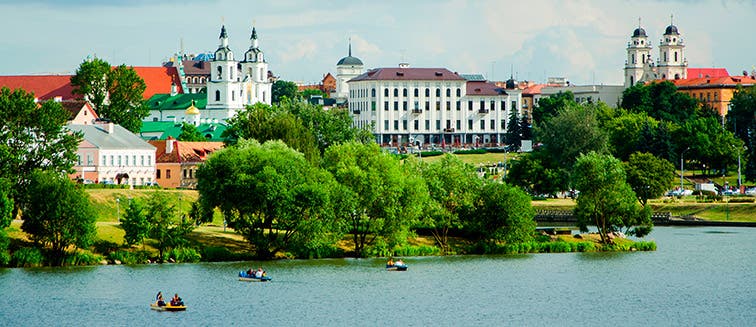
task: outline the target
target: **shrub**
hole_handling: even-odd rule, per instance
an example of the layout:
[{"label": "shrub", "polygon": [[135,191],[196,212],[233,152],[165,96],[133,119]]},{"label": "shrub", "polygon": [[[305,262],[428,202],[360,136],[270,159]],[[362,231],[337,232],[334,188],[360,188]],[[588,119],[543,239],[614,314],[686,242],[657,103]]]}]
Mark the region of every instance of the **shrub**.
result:
[{"label": "shrub", "polygon": [[97,253],[106,254],[116,251],[120,247],[116,243],[105,240],[97,239],[92,246],[93,251]]},{"label": "shrub", "polygon": [[411,245],[403,245],[399,246],[396,246],[393,248],[392,255],[397,256],[427,256],[440,255],[441,249],[436,246],[420,245],[415,246]]},{"label": "shrub", "polygon": [[561,241],[556,241],[558,242],[552,242],[548,243],[548,249],[547,247],[548,252],[553,253],[558,253],[571,252],[571,247],[569,243]]},{"label": "shrub", "polygon": [[443,152],[441,151],[421,151],[420,154],[423,157],[430,157],[439,156],[443,154]]},{"label": "shrub", "polygon": [[119,261],[124,264],[141,264],[145,263],[149,260],[150,254],[148,251],[138,251],[132,252],[124,250],[118,250],[108,254],[107,259],[112,262]]},{"label": "shrub", "polygon": [[638,241],[633,244],[632,247],[639,251],[656,251],[656,246],[655,242],[651,241]]},{"label": "shrub", "polygon": [[37,267],[42,266],[45,262],[45,258],[42,252],[37,248],[21,248],[11,254],[11,266],[18,267]]},{"label": "shrub", "polygon": [[469,150],[457,150],[452,153],[456,154],[485,154],[487,150],[483,149],[471,149]]},{"label": "shrub", "polygon": [[200,253],[202,261],[211,262],[231,261],[235,261],[246,260],[251,259],[251,255],[247,255],[238,253],[231,252],[228,248],[224,247],[216,246],[209,246],[201,249]]},{"label": "shrub", "polygon": [[322,258],[327,258],[344,257],[344,250],[332,245],[324,245],[316,248],[305,248],[297,249],[293,255],[294,257],[299,258],[317,259]]},{"label": "shrub", "polygon": [[87,252],[74,252],[65,256],[62,261],[62,265],[67,266],[92,265],[98,264],[102,261],[104,257],[100,255],[94,254]]},{"label": "shrub", "polygon": [[0,267],[8,266],[11,261],[11,257],[10,253],[6,250],[0,250]]},{"label": "shrub", "polygon": [[577,251],[580,252],[591,252],[596,251],[595,243],[591,242],[578,242],[576,243],[577,247]]},{"label": "shrub", "polygon": [[199,252],[193,248],[180,247],[178,248],[174,248],[164,253],[163,261],[168,261],[172,259],[176,262],[195,263],[201,261],[201,256]]}]

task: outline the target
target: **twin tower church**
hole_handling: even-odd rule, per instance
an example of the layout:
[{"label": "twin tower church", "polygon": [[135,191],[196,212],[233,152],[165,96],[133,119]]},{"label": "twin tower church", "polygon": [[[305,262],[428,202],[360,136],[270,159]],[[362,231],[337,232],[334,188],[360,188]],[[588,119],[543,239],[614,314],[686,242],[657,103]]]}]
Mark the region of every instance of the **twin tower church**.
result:
[{"label": "twin tower church", "polygon": [[630,87],[640,82],[645,82],[655,80],[674,80],[687,78],[687,60],[684,55],[685,44],[677,27],[673,24],[667,26],[659,43],[659,57],[655,62],[651,55],[652,47],[646,32],[640,25],[634,30],[627,48],[627,58],[624,69],[625,73],[624,88]]}]

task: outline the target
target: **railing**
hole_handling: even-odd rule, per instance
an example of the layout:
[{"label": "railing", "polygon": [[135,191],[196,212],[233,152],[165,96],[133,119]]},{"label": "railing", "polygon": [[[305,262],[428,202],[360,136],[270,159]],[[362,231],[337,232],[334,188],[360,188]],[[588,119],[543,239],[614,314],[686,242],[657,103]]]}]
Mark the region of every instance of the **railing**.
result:
[{"label": "railing", "polygon": [[487,114],[491,111],[488,109],[479,109],[478,112],[480,114]]},{"label": "railing", "polygon": [[417,109],[412,109],[412,113],[415,114],[420,114],[424,111],[421,109],[419,109],[415,108]]}]

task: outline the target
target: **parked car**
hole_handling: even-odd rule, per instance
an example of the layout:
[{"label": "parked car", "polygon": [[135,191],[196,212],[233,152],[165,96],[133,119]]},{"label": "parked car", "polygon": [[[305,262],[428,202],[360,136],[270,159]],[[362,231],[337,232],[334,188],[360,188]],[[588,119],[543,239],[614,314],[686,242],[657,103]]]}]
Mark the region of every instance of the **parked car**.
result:
[{"label": "parked car", "polygon": [[104,180],[99,184],[108,185],[115,185],[116,183],[114,181],[110,180]]}]

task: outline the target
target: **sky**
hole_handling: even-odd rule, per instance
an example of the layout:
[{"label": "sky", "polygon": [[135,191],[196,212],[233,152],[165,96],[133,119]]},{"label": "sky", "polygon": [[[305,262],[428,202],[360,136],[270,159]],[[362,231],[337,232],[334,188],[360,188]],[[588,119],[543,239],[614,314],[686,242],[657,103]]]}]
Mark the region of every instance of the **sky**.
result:
[{"label": "sky", "polygon": [[278,0],[273,1],[191,0],[0,0],[0,57],[5,58],[0,65],[0,75],[53,74],[72,74],[86,57],[99,57],[115,65],[158,66],[183,47],[185,53],[211,52],[218,48],[221,24],[226,26],[231,48],[240,58],[249,47],[252,25],[256,26],[260,46],[272,72],[281,79],[303,83],[318,83],[327,72],[335,74],[337,60],[347,55],[349,38],[352,44],[352,54],[364,62],[366,68],[395,67],[402,61],[413,67],[443,67],[461,73],[480,73],[490,80],[502,81],[512,76],[519,80],[545,82],[548,77],[565,77],[573,84],[622,84],[627,43],[640,22],[653,44],[652,57],[659,58],[658,42],[670,22],[677,26],[686,45],[685,54],[690,67],[724,67],[733,75],[752,70],[756,62],[756,36],[750,30],[756,20],[756,0],[727,1],[691,0],[576,1],[552,0],[505,1],[497,0],[310,1]]}]

